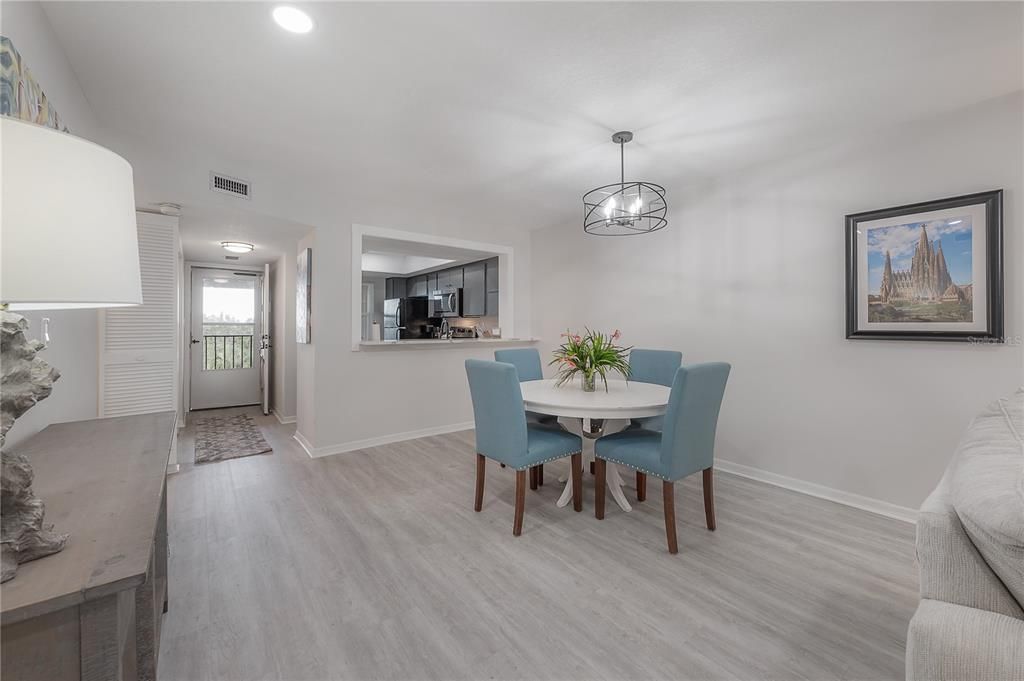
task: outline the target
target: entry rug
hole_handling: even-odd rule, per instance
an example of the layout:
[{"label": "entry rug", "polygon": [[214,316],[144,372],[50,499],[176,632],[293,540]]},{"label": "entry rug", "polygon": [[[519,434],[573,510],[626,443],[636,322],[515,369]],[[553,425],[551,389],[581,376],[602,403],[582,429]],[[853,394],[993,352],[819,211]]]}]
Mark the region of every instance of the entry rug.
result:
[{"label": "entry rug", "polygon": [[272,448],[265,441],[253,419],[247,413],[228,416],[204,416],[196,420],[195,463],[200,464],[272,452]]}]

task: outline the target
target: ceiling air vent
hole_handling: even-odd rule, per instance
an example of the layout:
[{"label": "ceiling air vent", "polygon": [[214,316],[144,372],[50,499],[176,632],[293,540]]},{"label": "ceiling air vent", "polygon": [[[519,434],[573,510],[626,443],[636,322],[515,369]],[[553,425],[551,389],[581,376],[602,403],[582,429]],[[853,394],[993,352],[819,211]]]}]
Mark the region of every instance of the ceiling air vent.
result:
[{"label": "ceiling air vent", "polygon": [[223,193],[246,199],[251,199],[251,187],[250,182],[211,171],[210,176],[210,187],[212,191]]}]

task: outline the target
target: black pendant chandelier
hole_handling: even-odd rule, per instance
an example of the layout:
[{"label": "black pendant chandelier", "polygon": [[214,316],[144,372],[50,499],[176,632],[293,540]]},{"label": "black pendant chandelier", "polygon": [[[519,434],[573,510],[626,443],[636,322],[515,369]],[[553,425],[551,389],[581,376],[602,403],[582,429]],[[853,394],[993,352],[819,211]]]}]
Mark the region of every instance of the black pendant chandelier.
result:
[{"label": "black pendant chandelier", "polygon": [[650,233],[664,228],[667,224],[667,206],[664,187],[653,183],[624,180],[624,144],[634,139],[631,131],[619,131],[612,136],[612,141],[620,145],[620,182],[592,189],[583,196],[584,212],[584,231],[589,234],[604,236],[621,236]]}]

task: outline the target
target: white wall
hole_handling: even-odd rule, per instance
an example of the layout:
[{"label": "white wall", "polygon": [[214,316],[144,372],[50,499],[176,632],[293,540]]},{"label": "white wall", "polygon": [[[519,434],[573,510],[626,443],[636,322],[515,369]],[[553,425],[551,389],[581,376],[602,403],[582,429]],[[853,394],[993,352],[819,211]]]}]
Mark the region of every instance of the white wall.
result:
[{"label": "white wall", "polygon": [[271,267],[271,332],[272,338],[271,407],[280,419],[289,420],[296,417],[296,353],[295,330],[295,287],[296,253],[292,251],[281,256]]},{"label": "white wall", "polygon": [[1018,94],[955,113],[739,174],[700,189],[669,185],[670,227],[660,233],[622,239],[586,237],[577,223],[533,233],[534,327],[549,350],[565,327],[621,328],[628,345],[682,350],[685,363],[724,359],[734,365],[719,425],[717,458],[906,507],[917,507],[937,482],[967,423],[984,404],[1020,386],[1024,352],[1020,344],[986,347],[958,343],[857,341],[844,339],[844,214],[998,188],[1005,189],[1006,334],[1022,335],[1024,240],[1021,227],[1023,98]]},{"label": "white wall", "polygon": [[[41,402],[19,419],[8,434],[7,446],[12,447],[51,423],[94,418],[97,414],[98,368],[98,314],[94,311],[63,311],[31,312],[24,314],[30,324],[30,339],[41,335],[41,318],[50,317],[51,342],[41,356],[60,370],[61,376],[50,397]],[[99,141],[99,126],[87,101],[40,5],[34,2],[3,3],[0,19],[0,33],[9,38],[70,131],[78,136]],[[73,264],[55,263],[55,267]]]},{"label": "white wall", "polygon": [[351,351],[351,226],[355,223],[511,246],[514,250],[515,336],[530,336],[530,232],[492,224],[483,224],[459,215],[444,216],[440,205],[427,217],[413,210],[373,203],[373,211],[351,212],[335,219],[334,226],[316,228],[314,237],[299,244],[313,246],[313,345],[299,347],[298,433],[320,454],[370,443],[378,439],[463,425],[473,421],[463,362],[469,357],[493,358],[493,347],[465,347]]},{"label": "white wall", "polygon": [[377,323],[383,328],[384,318],[384,303],[386,296],[386,281],[388,277],[382,274],[363,273],[362,278],[364,283],[369,283],[373,284],[373,302],[372,321]]}]

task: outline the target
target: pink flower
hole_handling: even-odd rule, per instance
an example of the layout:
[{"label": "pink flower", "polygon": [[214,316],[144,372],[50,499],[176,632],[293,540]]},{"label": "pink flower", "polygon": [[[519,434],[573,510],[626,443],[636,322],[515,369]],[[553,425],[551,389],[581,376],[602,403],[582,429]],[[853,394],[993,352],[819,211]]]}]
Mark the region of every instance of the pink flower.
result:
[{"label": "pink flower", "polygon": [[619,329],[615,329],[614,333],[611,335],[612,340],[617,340],[621,337],[621,333]]},{"label": "pink flower", "polygon": [[573,368],[576,368],[576,364],[570,359],[565,359],[564,362]]},{"label": "pink flower", "polygon": [[582,340],[580,335],[575,335],[573,338],[576,343],[578,343]]}]

